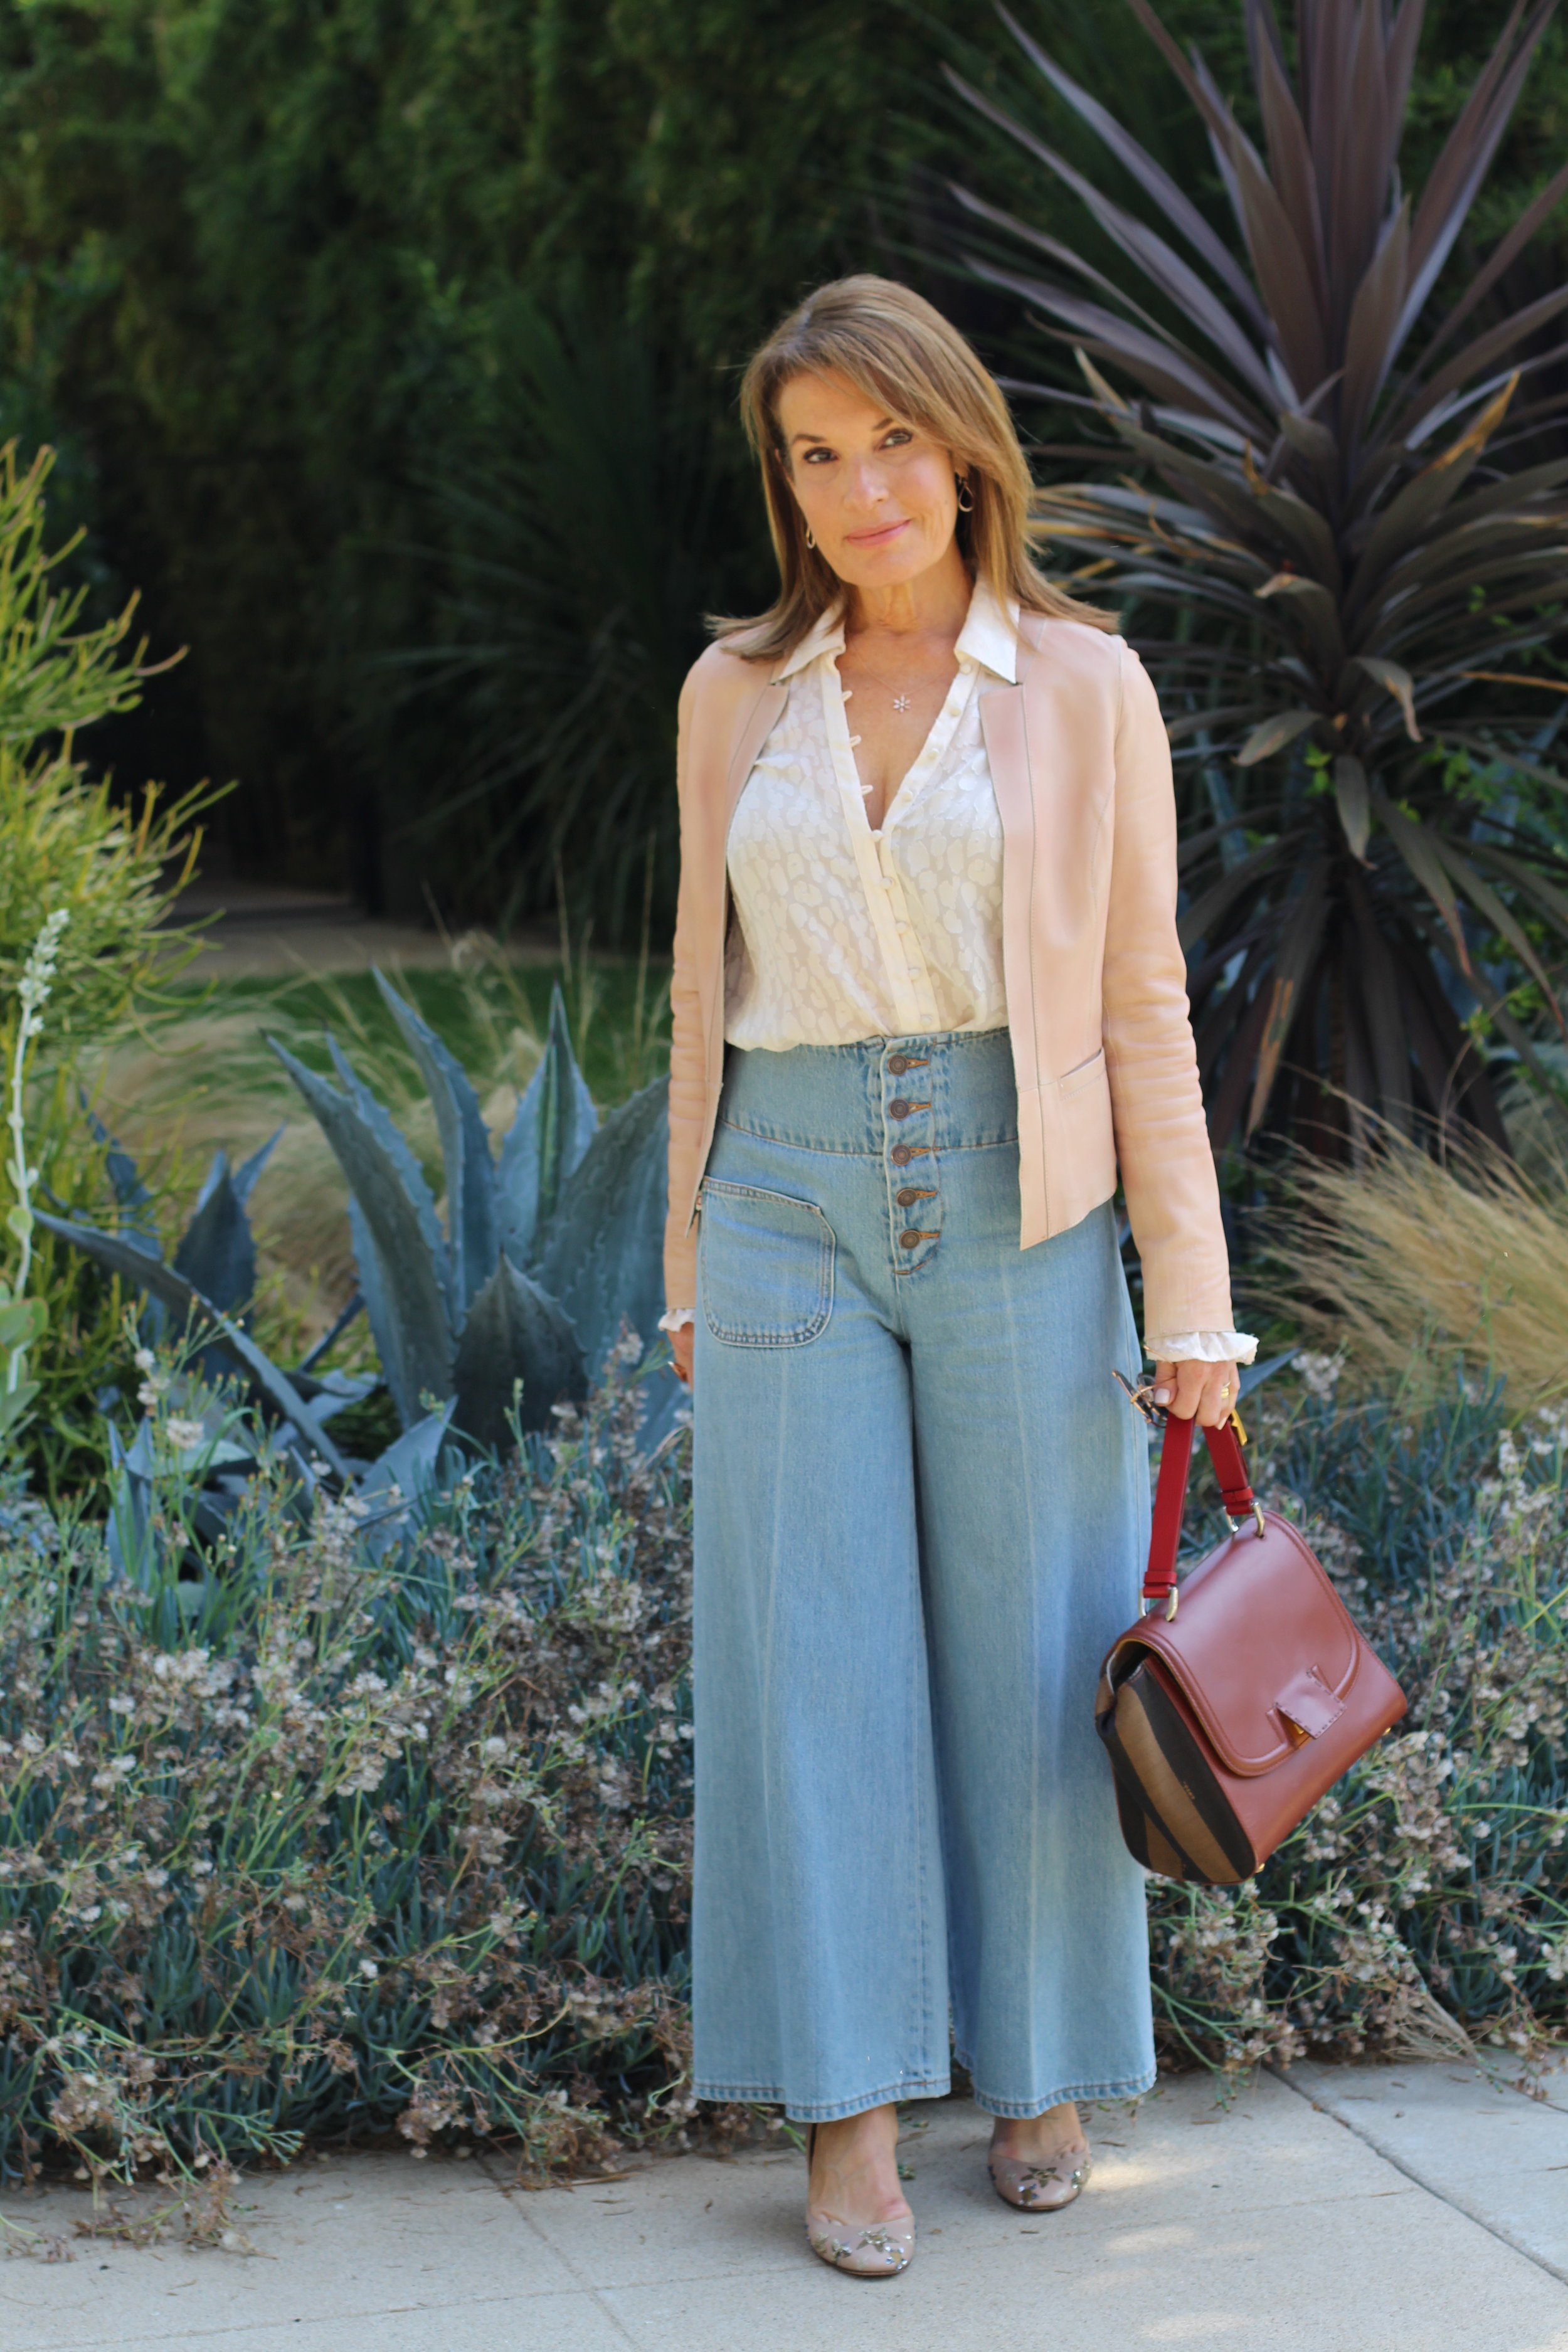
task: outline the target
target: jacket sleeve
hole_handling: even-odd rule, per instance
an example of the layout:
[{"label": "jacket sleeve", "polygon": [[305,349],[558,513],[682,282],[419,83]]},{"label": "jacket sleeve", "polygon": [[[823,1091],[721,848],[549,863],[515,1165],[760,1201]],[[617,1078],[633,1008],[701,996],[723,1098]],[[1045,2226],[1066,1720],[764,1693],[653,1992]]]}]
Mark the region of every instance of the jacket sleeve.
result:
[{"label": "jacket sleeve", "polygon": [[1177,828],[1170,750],[1154,688],[1135,652],[1122,646],[1121,706],[1116,740],[1112,859],[1102,985],[1105,1050],[1121,1175],[1144,1279],[1144,1330],[1151,1335],[1229,1328],[1233,1324],[1227,1254],[1214,1163],[1204,1111],[1185,985],[1185,962],[1176,930]]},{"label": "jacket sleeve", "polygon": [[695,668],[682,687],[679,714],[677,776],[680,826],[681,857],[670,991],[671,1013],[668,1181],[664,1260],[667,1312],[696,1305],[696,1230],[686,1215],[702,1146],[706,1105],[706,1052],[695,956],[694,861],[688,854],[693,815],[689,794],[689,741],[698,687]]}]

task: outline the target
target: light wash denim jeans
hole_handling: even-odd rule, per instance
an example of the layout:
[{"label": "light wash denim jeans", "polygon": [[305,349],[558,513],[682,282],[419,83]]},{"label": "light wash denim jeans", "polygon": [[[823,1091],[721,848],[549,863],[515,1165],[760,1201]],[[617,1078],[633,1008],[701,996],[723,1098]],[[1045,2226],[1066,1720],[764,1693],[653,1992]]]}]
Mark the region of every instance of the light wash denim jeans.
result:
[{"label": "light wash denim jeans", "polygon": [[1142,1874],[1123,1847],[1091,1707],[1101,1654],[1134,1615],[1150,1508],[1143,1428],[1111,1378],[1141,1362],[1109,1204],[1058,1238],[1020,1252],[1016,1093],[1006,1031],[731,1055],[701,1204],[695,1367],[696,2090],[704,2098],[784,2103],[791,2116],[816,2122],[949,2089],[950,2032],[983,2108],[1028,2117],[1062,2100],[1134,2095],[1154,2081]]}]

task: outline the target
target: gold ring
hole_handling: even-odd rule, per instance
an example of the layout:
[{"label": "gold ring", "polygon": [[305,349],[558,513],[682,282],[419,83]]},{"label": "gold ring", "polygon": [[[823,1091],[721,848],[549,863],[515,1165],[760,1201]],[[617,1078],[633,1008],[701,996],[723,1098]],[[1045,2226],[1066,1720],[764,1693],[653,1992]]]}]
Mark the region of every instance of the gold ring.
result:
[{"label": "gold ring", "polygon": [[1222,1399],[1228,1397],[1231,1392],[1231,1384],[1227,1383],[1222,1386],[1218,1393]]}]

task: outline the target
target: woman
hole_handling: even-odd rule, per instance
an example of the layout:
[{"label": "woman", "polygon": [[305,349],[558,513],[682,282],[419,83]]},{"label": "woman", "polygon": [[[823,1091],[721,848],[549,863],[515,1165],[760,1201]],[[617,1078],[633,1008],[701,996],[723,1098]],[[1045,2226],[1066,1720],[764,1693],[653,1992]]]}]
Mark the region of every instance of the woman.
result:
[{"label": "woman", "polygon": [[913,2221],[897,2175],[897,2102],[948,2091],[950,2037],[994,2126],[989,2170],[1002,2197],[1032,2210],[1070,2202],[1089,2168],[1076,2101],[1135,2096],[1154,2081],[1142,1874],[1123,1850],[1090,1706],[1100,1655],[1134,1613],[1149,1504],[1142,1427],[1112,1380],[1140,1361],[1110,1205],[1120,1172],[1142,1261],[1156,1393],[1178,1413],[1222,1422],[1254,1343],[1232,1329],[1227,1264],[1175,931],[1175,819],[1168,749],[1152,686],[1108,619],[1048,585],[1026,551],[1027,471],[1001,394],[963,340],[910,290],[866,276],[814,293],[755,355],[742,388],[782,580],[771,612],[720,629],[682,693],[679,764],[682,865],[674,969],[666,1318],[695,1411],[697,1846],[694,1926],[696,2092],[711,2099],[777,2102],[812,2127],[806,2228],[815,2252],[856,2275],[893,2275],[913,2252]]}]

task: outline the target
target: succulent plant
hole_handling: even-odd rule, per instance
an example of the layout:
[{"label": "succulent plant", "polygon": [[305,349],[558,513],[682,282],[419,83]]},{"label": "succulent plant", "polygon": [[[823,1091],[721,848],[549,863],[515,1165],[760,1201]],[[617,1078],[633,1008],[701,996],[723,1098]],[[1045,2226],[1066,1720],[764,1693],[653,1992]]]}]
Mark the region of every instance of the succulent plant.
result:
[{"label": "succulent plant", "polygon": [[[454,1055],[379,971],[375,979],[417,1066],[434,1107],[447,1181],[446,1225],[412,1149],[329,1035],[339,1087],[307,1068],[273,1039],[273,1049],[321,1125],[351,1187],[350,1220],[364,1307],[407,1446],[417,1431],[433,1437],[428,1475],[447,1434],[500,1453],[513,1428],[542,1430],[558,1402],[584,1400],[625,1328],[651,1337],[660,1310],[662,1218],[668,1128],[666,1081],[647,1087],[600,1122],[574,1056],[560,991],[553,993],[545,1052],[496,1157],[472,1087]],[[397,1448],[367,1472],[339,1450],[324,1423],[371,1385],[312,1370],[343,1322],[291,1373],[272,1363],[245,1328],[257,1265],[246,1206],[272,1144],[233,1171],[219,1153],[171,1265],[161,1258],[135,1167],[99,1129],[125,1223],[116,1234],[54,1216],[40,1221],[147,1296],[156,1323],[210,1334],[195,1361],[204,1376],[237,1375],[266,1411],[304,1470],[313,1459],[364,1494]],[[651,1444],[668,1428],[680,1393],[670,1371],[649,1373],[643,1433]]]},{"label": "succulent plant", "polygon": [[[553,992],[545,1053],[495,1158],[474,1091],[454,1055],[379,971],[379,989],[417,1066],[435,1110],[446,1175],[447,1232],[417,1160],[386,1113],[329,1037],[341,1088],[309,1070],[275,1041],[272,1047],[320,1123],[352,1189],[351,1223],[362,1289],[389,1390],[405,1430],[424,1416],[430,1400],[454,1399],[453,1426],[483,1447],[503,1448],[513,1414],[523,1430],[543,1428],[556,1402],[584,1400],[626,1323],[644,1337],[653,1335],[660,1308],[662,1207],[668,1136],[667,1082],[648,1086],[600,1123],[573,1054],[560,991]],[[674,1401],[668,1378],[660,1400],[667,1419]]]}]

